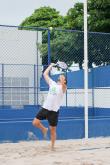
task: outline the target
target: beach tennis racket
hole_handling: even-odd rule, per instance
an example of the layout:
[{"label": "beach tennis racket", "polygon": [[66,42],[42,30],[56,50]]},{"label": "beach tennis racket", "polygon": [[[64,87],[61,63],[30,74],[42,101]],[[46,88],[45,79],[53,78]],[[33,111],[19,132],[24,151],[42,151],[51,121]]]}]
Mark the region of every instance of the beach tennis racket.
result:
[{"label": "beach tennis racket", "polygon": [[68,68],[67,64],[66,63],[62,61],[58,61],[55,65],[55,67],[60,68],[63,70],[67,70]]}]

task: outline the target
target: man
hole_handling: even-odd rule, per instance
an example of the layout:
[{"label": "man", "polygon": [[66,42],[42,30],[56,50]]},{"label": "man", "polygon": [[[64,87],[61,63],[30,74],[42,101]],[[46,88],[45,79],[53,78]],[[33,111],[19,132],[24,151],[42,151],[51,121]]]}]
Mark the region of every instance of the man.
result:
[{"label": "man", "polygon": [[33,125],[40,129],[45,137],[47,133],[48,129],[41,123],[41,120],[46,119],[47,119],[50,127],[51,144],[51,148],[53,151],[56,138],[56,128],[58,121],[59,109],[62,102],[63,96],[66,91],[66,86],[67,82],[65,77],[64,75],[60,75],[57,83],[50,78],[49,73],[52,68],[55,64],[51,63],[48,67],[44,72],[43,75],[45,80],[49,86],[49,91],[46,99],[43,105],[41,110],[40,110],[36,116],[36,117],[33,121]]}]

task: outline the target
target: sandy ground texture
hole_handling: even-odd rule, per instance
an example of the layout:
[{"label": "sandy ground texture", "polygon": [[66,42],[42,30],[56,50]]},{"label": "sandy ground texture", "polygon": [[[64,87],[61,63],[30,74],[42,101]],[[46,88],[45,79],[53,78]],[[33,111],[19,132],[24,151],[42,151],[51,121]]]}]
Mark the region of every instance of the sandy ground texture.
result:
[{"label": "sandy ground texture", "polygon": [[50,148],[50,142],[48,141],[33,141],[14,143],[4,143],[0,144],[0,165],[110,165],[110,138],[96,138],[94,139],[90,139],[85,141],[84,139],[78,140],[57,140],[56,142],[56,146],[55,151],[51,151]]}]

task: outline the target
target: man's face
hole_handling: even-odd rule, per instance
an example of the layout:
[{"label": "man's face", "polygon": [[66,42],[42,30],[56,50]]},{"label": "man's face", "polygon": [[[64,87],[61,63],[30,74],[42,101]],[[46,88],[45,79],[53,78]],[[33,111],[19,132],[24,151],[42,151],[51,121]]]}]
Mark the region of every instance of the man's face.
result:
[{"label": "man's face", "polygon": [[66,80],[64,75],[60,75],[58,79],[61,84],[65,84]]}]

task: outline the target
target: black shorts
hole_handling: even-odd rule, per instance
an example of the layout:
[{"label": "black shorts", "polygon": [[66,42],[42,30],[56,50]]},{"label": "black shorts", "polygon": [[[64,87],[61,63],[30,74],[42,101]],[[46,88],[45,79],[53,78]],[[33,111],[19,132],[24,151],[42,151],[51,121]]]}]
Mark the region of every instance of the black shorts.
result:
[{"label": "black shorts", "polygon": [[59,111],[58,112],[52,111],[50,111],[44,108],[42,108],[38,113],[36,116],[36,118],[40,120],[44,120],[47,119],[49,123],[50,126],[57,126],[58,121]]}]

